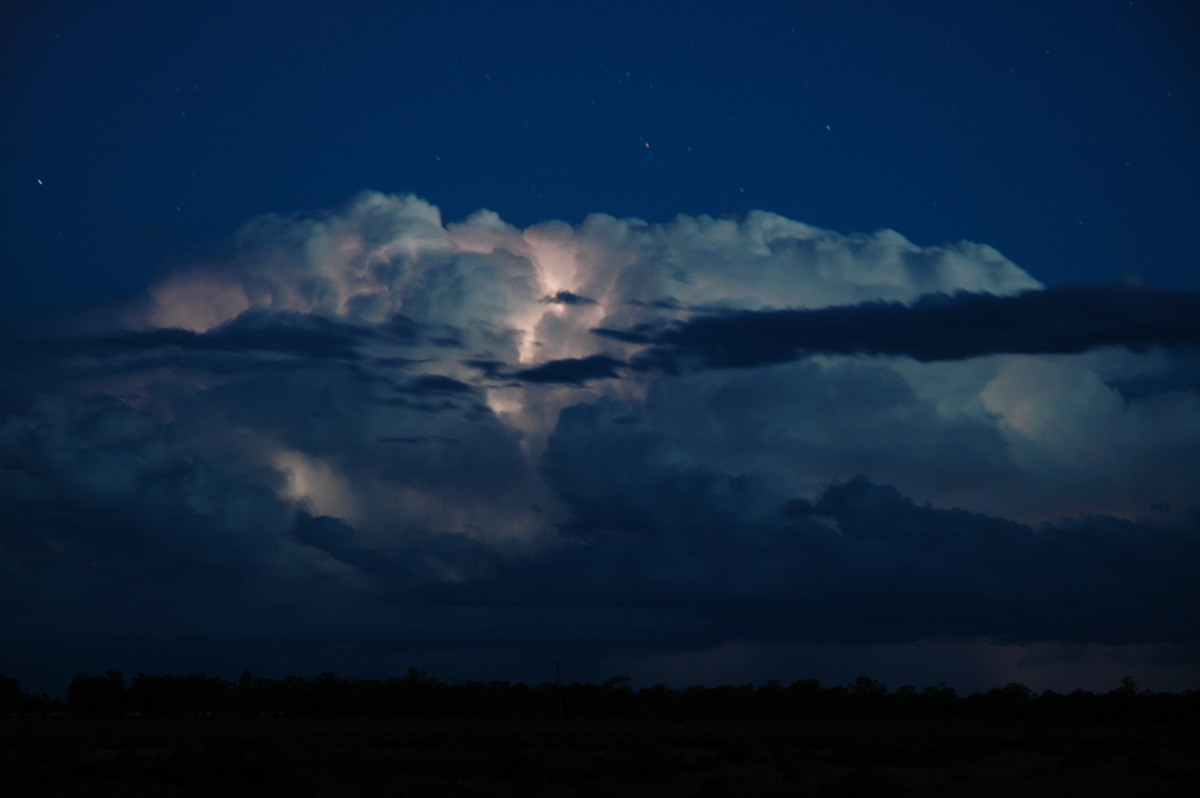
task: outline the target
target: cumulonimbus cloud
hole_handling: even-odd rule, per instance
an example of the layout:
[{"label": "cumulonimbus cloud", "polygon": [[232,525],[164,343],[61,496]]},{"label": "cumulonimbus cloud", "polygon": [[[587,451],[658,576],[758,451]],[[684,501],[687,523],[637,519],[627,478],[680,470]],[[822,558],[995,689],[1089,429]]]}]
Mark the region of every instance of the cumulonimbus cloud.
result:
[{"label": "cumulonimbus cloud", "polygon": [[[409,636],[452,646],[483,637],[531,641],[552,636],[649,652],[669,636],[675,649],[718,645],[734,637],[898,641],[939,635],[1122,642],[1177,639],[1200,598],[1182,573],[1193,567],[1200,452],[1196,295],[1130,286],[1045,287],[986,244],[919,247],[892,231],[844,236],[761,211],[736,220],[684,216],[660,225],[596,214],[577,226],[551,221],[519,231],[488,211],[445,225],[435,207],[415,197],[367,193],[333,213],[254,219],[221,248],[179,266],[118,314],[53,335],[25,333],[3,351],[0,494],[12,520],[0,535],[6,607],[25,606],[47,626],[69,617],[73,603],[151,624],[151,592],[207,630],[237,615],[238,629],[266,629],[283,616],[393,639]],[[637,606],[643,634],[631,643],[620,607]],[[216,602],[209,617],[188,609],[200,600]],[[1104,596],[1077,598],[1087,584],[1103,586]]]}]

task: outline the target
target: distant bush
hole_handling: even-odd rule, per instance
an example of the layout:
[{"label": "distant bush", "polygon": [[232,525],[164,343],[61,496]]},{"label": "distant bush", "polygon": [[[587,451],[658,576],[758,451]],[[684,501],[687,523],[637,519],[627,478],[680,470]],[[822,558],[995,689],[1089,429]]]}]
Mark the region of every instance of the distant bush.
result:
[{"label": "distant bush", "polygon": [[104,675],[77,675],[68,687],[67,692],[68,706],[73,713],[88,716],[113,716],[126,711],[125,681],[123,674],[109,669]]},{"label": "distant bush", "polygon": [[9,715],[28,715],[45,714],[57,708],[59,703],[45,693],[34,695],[25,692],[20,686],[20,680],[0,673],[0,716]]}]

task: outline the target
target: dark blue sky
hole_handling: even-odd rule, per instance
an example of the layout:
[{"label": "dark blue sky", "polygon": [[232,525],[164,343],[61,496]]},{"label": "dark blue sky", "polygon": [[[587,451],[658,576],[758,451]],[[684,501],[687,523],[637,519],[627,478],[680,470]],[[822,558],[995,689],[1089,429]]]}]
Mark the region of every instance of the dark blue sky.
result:
[{"label": "dark blue sky", "polygon": [[1111,281],[1130,271],[1152,284],[1196,288],[1195,252],[1200,248],[1200,45],[1197,13],[1189,3],[1100,1],[968,4],[949,2],[598,4],[584,11],[553,3],[78,2],[17,0],[2,11],[0,215],[4,314],[139,289],[172,253],[210,244],[262,212],[309,212],[335,205],[363,189],[414,193],[439,206],[448,222],[487,207],[518,227],[555,218],[576,224],[592,211],[664,222],[679,213],[721,215],[761,209],[844,233],[893,228],[922,246],[967,239],[990,244],[1048,285]]},{"label": "dark blue sky", "polygon": [[440,678],[541,681],[558,659],[568,680],[630,675],[638,684],[856,678],[977,690],[1019,680],[1039,689],[1113,689],[1124,674],[1155,690],[1200,686],[1200,326],[1200,70],[1197,13],[1187,2],[610,3],[579,8],[560,3],[17,2],[0,15],[0,668],[35,690],[60,690],[77,671],[389,675],[417,666]]}]

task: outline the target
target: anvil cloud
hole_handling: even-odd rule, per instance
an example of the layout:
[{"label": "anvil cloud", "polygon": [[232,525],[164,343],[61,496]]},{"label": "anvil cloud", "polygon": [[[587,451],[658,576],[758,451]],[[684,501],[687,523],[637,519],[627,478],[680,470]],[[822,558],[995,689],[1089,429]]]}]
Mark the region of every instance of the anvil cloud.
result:
[{"label": "anvil cloud", "polygon": [[316,642],[303,663],[334,656],[329,640],[358,641],[329,666],[353,671],[366,648],[393,656],[484,648],[503,660],[585,648],[600,663],[718,650],[731,645],[828,644],[893,645],[935,641],[1170,647],[1173,656],[1196,646],[1200,566],[1200,299],[1193,293],[1120,285],[1047,288],[987,245],[917,246],[892,230],[845,236],[760,211],[737,220],[682,216],[662,225],[593,214],[577,227],[554,221],[519,230],[487,211],[450,225],[423,199],[367,193],[333,213],[253,219],[228,242],[187,260],[122,308],[13,331],[4,350],[0,434],[2,625],[12,634],[207,639],[215,667],[237,668],[263,638]]}]

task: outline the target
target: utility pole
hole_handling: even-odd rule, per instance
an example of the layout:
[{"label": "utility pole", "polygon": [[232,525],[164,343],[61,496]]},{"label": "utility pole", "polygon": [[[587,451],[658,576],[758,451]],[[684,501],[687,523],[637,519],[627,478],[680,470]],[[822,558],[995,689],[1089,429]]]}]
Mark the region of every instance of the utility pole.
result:
[{"label": "utility pole", "polygon": [[560,721],[563,721],[563,700],[562,693],[561,670],[561,659],[552,661],[555,666],[556,672],[556,688],[558,715]]}]

